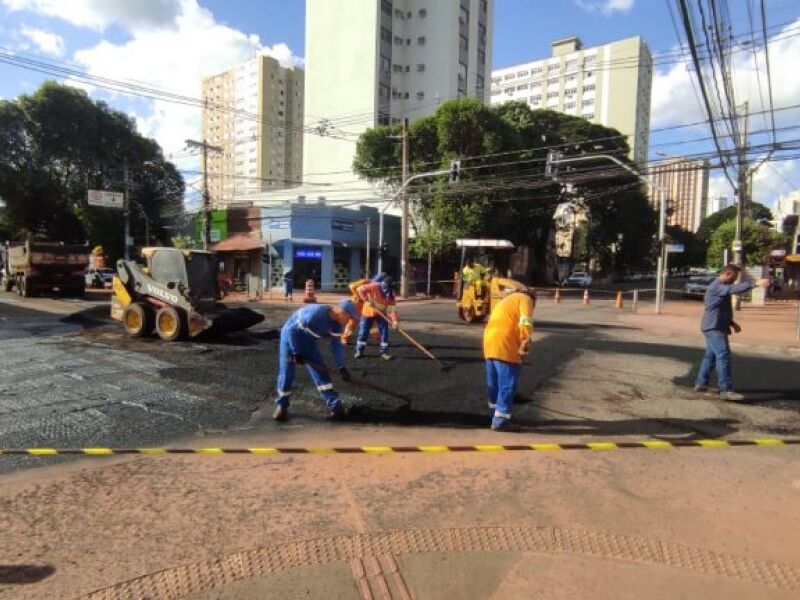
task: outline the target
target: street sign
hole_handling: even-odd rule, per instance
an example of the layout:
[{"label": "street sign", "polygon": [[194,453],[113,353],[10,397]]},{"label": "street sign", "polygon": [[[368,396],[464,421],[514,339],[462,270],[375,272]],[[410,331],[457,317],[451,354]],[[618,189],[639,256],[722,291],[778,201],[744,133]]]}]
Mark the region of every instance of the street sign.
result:
[{"label": "street sign", "polygon": [[684,252],[685,249],[683,244],[667,244],[666,247],[666,251],[669,253],[680,253]]},{"label": "street sign", "polygon": [[114,192],[98,190],[88,190],[88,204],[91,206],[97,206],[109,208],[124,208],[124,194],[120,192]]}]

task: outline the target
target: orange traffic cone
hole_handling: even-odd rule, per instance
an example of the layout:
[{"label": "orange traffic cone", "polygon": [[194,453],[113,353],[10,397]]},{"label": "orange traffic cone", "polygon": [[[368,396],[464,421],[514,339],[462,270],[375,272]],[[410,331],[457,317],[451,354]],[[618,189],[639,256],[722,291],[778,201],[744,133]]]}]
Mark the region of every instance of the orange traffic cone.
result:
[{"label": "orange traffic cone", "polygon": [[622,309],[623,307],[623,296],[621,291],[618,291],[617,293],[615,305],[616,309]]},{"label": "orange traffic cone", "polygon": [[554,298],[554,303],[557,304],[561,302],[560,289],[561,288],[556,288]]},{"label": "orange traffic cone", "polygon": [[308,278],[305,283],[305,295],[303,299],[303,303],[316,303],[317,301],[315,295],[315,287],[313,279]]},{"label": "orange traffic cone", "polygon": [[585,305],[589,305],[590,303],[590,298],[589,291],[590,290],[586,289],[584,291],[582,304]]}]

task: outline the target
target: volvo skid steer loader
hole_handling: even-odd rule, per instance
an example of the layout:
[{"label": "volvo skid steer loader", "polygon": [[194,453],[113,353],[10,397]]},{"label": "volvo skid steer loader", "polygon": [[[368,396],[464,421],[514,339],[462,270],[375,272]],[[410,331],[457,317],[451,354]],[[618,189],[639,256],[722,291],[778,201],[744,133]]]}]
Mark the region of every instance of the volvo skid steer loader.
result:
[{"label": "volvo skid steer loader", "polygon": [[121,321],[127,334],[136,337],[148,336],[154,331],[162,340],[171,341],[187,337],[194,338],[205,331],[224,333],[248,328],[264,320],[264,316],[246,308],[231,308],[219,303],[214,255],[210,252],[162,247],[152,247],[141,250],[148,264],[144,267],[130,260],[118,260],[117,274],[112,281],[111,318]]}]

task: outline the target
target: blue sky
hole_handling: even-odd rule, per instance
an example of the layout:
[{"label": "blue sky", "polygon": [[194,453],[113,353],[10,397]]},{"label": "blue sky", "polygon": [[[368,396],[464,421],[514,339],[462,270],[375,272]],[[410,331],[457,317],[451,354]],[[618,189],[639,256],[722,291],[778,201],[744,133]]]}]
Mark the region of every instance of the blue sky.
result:
[{"label": "blue sky", "polygon": [[[221,70],[261,50],[289,63],[303,60],[305,0],[0,0],[0,48],[68,65],[93,74],[152,83],[158,87],[198,98],[200,76]],[[668,9],[673,0],[496,0],[493,67],[502,67],[548,56],[552,40],[578,34],[587,47],[634,35],[642,35],[655,55],[674,50],[678,41]],[[169,152],[178,152],[184,138],[199,133],[199,109],[111,93],[98,88],[86,88],[95,97],[107,99],[113,106],[131,113],[144,133],[155,136]],[[657,66],[653,87],[653,129],[703,119],[686,66],[672,62]],[[793,65],[800,52],[800,37],[789,30],[770,52],[774,71],[780,74],[774,83],[776,106],[800,102],[800,77]],[[763,169],[756,177],[756,195],[765,203],[800,186],[800,165],[785,161]],[[700,152],[710,149],[708,142],[689,144],[683,142],[708,135],[706,128],[653,133],[651,158],[658,151],[672,154]],[[0,97],[8,99],[32,90],[49,76],[0,63]],[[768,25],[794,22],[800,29],[800,3],[796,0],[768,0]],[[730,0],[735,31],[747,31],[746,1]],[[743,61],[739,78],[744,89],[754,74]],[[711,183],[714,193],[726,193],[724,182],[717,172]],[[781,125],[800,122],[799,112],[781,114]],[[751,129],[764,129],[763,121],[752,120]],[[797,137],[797,131],[789,131],[785,137]]]}]

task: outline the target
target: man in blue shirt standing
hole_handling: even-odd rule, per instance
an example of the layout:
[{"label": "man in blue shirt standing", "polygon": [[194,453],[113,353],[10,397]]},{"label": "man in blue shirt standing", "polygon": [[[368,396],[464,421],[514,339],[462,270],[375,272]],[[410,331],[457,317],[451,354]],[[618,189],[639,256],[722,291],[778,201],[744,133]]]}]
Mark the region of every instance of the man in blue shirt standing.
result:
[{"label": "man in blue shirt standing", "polygon": [[315,304],[306,306],[293,313],[286,322],[281,331],[279,347],[279,372],[277,380],[277,395],[273,419],[280,422],[288,419],[288,412],[296,365],[306,365],[307,370],[326,405],[329,418],[338,418],[345,415],[345,410],[332,384],[330,375],[317,343],[320,339],[329,338],[336,367],[344,381],[350,381],[350,374],[345,365],[345,352],[340,340],[344,327],[350,322],[356,322],[360,316],[358,309],[351,300],[344,300],[337,306],[321,305]]},{"label": "man in blue shirt standing", "polygon": [[743,401],[745,396],[733,391],[733,383],[731,367],[731,357],[728,338],[731,330],[737,333],[742,329],[733,319],[732,295],[741,294],[757,286],[766,287],[770,284],[768,279],[760,279],[754,282],[750,281],[734,284],[740,270],[736,265],[727,265],[721,271],[718,277],[710,285],[704,297],[705,308],[701,323],[701,330],[706,340],[706,350],[695,383],[694,390],[698,392],[708,392],[711,373],[716,369],[720,398],[729,401]]}]

